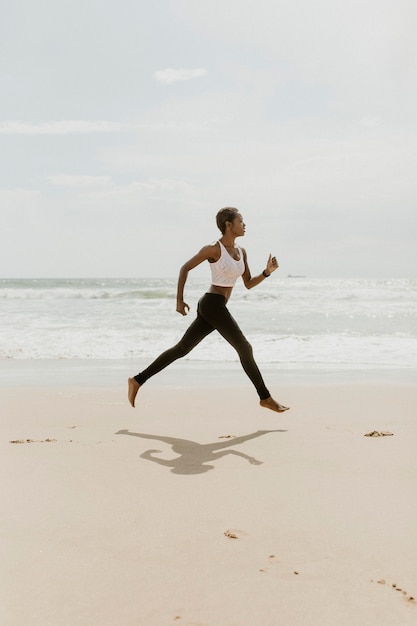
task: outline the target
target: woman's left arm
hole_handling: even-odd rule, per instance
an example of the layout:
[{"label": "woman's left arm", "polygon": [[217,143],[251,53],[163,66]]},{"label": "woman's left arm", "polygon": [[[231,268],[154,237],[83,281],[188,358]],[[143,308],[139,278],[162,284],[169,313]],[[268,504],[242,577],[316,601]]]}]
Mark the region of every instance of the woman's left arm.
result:
[{"label": "woman's left arm", "polygon": [[279,266],[276,257],[270,254],[267,261],[265,270],[260,274],[256,276],[252,277],[250,271],[247,260],[246,250],[242,249],[244,258],[245,268],[242,278],[244,284],[247,289],[251,289],[259,284],[264,280],[270,276]]}]

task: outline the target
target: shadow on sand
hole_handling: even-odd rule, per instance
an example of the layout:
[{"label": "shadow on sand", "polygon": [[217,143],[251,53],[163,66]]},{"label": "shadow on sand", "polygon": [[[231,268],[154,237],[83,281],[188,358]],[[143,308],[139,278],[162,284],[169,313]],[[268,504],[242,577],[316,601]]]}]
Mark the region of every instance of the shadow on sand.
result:
[{"label": "shadow on sand", "polygon": [[270,433],[279,432],[288,432],[285,430],[259,430],[255,432],[244,436],[227,438],[227,441],[218,441],[208,444],[201,444],[193,441],[160,435],[153,435],[149,434],[132,432],[126,429],[123,429],[114,434],[125,435],[159,441],[170,445],[173,452],[180,455],[172,459],[164,459],[153,455],[162,453],[162,450],[152,449],[147,450],[141,454],[141,458],[154,462],[171,469],[171,473],[189,475],[203,473],[215,468],[208,463],[216,461],[225,456],[231,454],[241,457],[254,465],[259,465],[263,462],[231,448],[247,441]]}]

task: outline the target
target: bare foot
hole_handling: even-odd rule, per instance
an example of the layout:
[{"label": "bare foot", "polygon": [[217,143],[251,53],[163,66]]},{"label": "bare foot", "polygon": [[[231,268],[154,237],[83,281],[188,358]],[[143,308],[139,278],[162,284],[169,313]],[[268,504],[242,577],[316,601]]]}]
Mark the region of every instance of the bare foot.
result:
[{"label": "bare foot", "polygon": [[270,409],[277,412],[283,412],[287,410],[291,407],[287,407],[277,402],[271,397],[271,396],[266,399],[262,400],[260,400],[260,404],[262,407]]},{"label": "bare foot", "polygon": [[128,378],[128,400],[132,407],[135,407],[135,399],[137,394],[140,387],[139,383],[133,378]]}]

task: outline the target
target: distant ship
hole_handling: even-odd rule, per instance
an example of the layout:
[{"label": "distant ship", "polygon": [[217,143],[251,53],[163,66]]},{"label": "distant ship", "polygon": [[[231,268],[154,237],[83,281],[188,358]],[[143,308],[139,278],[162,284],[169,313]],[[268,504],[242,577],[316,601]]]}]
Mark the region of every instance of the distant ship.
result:
[{"label": "distant ship", "polygon": [[287,277],[290,278],[306,278],[306,276],[304,275],[296,275],[288,274]]}]

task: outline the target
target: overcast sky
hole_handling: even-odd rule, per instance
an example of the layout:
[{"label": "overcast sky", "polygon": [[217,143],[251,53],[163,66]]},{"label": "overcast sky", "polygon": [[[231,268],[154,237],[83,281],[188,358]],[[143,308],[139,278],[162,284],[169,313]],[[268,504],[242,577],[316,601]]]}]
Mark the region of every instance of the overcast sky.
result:
[{"label": "overcast sky", "polygon": [[246,247],[253,275],[263,269],[269,251],[277,255],[283,277],[289,273],[311,276],[415,277],[417,273],[417,127],[417,3],[413,0],[150,0],[2,0],[0,27],[0,277],[176,276],[181,264],[218,235],[214,214],[223,206],[238,206],[247,224],[246,237],[238,242]]}]

